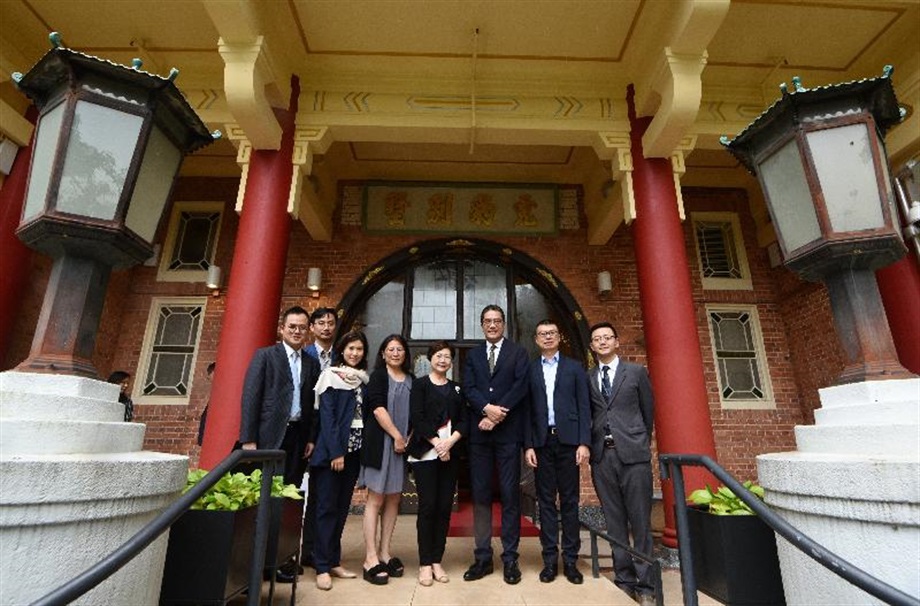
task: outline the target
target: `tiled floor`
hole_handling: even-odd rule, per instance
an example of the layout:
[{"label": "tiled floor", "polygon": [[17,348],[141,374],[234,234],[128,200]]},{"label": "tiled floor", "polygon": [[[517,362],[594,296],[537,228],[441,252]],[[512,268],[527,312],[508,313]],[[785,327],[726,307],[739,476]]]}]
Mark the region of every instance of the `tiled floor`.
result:
[{"label": "tiled floor", "polygon": [[[374,586],[360,579],[335,579],[332,591],[316,590],[314,572],[309,569],[298,579],[296,606],[319,605],[427,606],[470,605],[583,605],[628,606],[636,604],[611,582],[609,572],[596,579],[590,575],[589,541],[583,540],[579,567],[585,576],[584,584],[577,586],[570,584],[561,576],[549,584],[539,582],[538,575],[541,565],[539,538],[522,538],[520,548],[520,564],[523,575],[521,583],[513,586],[503,583],[499,558],[500,540],[494,539],[496,572],[480,581],[464,582],[461,576],[472,560],[473,541],[471,537],[449,538],[443,565],[451,578],[449,583],[424,587],[417,584],[417,564],[415,516],[401,515],[398,521],[394,537],[393,554],[399,556],[407,565],[405,577],[391,579],[387,586]],[[360,573],[364,550],[360,516],[350,516],[343,539],[344,566]],[[669,606],[683,604],[679,571],[663,571],[663,587],[664,603]],[[290,585],[276,585],[274,605],[287,605],[290,599]],[[711,606],[719,603],[700,595],[700,606]],[[609,558],[601,564],[609,566]]]}]

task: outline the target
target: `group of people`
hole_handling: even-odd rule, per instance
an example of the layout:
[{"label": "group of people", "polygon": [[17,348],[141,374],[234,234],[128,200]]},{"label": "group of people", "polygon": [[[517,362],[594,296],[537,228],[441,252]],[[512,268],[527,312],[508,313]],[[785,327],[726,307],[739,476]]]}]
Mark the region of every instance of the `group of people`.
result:
[{"label": "group of people", "polygon": [[[367,338],[361,331],[349,331],[335,339],[336,317],[333,309],[319,308],[310,314],[300,306],[285,310],[279,328],[281,343],[257,351],[246,374],[242,399],[240,447],[285,450],[285,482],[299,484],[309,468],[301,564],[315,567],[317,588],[331,590],[334,579],[359,576],[342,565],[341,540],[355,485],[368,488],[363,523],[365,549],[362,577],[378,586],[404,574],[405,564],[390,551],[406,469],[410,465],[418,492],[418,582],[425,587],[450,581],[442,564],[458,475],[457,442],[467,440],[475,538],[474,561],[462,577],[473,582],[493,572],[492,529],[493,472],[497,474],[500,501],[503,578],[509,585],[519,583],[520,483],[522,461],[533,468],[539,507],[543,566],[538,579],[548,584],[558,576],[560,549],[563,575],[571,584],[584,582],[578,569],[580,466],[590,460],[592,478],[612,537],[650,556],[653,549],[650,522],[652,495],[651,452],[653,397],[645,368],[619,359],[617,332],[607,321],[591,327],[591,346],[598,363],[589,373],[577,361],[560,355],[561,333],[554,320],[540,320],[533,335],[542,355],[530,362],[524,348],[505,336],[505,312],[497,305],[486,305],[479,318],[485,340],[466,354],[461,385],[448,377],[453,365],[453,348],[445,340],[432,343],[427,352],[430,370],[426,376],[414,377],[408,345],[403,335],[388,335],[379,345],[371,373]],[[655,602],[647,565],[614,546],[615,583],[643,604]],[[279,580],[290,580],[300,571],[288,569]]]}]

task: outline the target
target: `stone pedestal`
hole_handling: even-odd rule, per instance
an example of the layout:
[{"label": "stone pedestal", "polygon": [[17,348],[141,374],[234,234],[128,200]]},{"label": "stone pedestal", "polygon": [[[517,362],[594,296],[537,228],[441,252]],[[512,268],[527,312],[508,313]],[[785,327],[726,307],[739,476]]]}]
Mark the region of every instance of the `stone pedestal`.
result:
[{"label": "stone pedestal", "polygon": [[[145,427],[141,424],[123,422],[123,405],[118,402],[119,386],[92,379],[66,375],[0,372],[0,574],[0,605],[27,604],[55,589],[108,555],[173,502],[186,483],[187,457],[142,451]],[[138,557],[75,603],[152,605],[157,603],[167,541],[165,533]]]},{"label": "stone pedestal", "polygon": [[[758,456],[759,480],[766,490],[766,502],[798,529],[849,562],[906,593],[920,597],[920,568],[917,558],[920,553],[920,378],[847,384],[819,390],[822,408],[815,412],[816,425],[795,427],[798,451]],[[882,603],[838,577],[778,536],[777,543],[786,598],[788,604],[871,604]]]}]

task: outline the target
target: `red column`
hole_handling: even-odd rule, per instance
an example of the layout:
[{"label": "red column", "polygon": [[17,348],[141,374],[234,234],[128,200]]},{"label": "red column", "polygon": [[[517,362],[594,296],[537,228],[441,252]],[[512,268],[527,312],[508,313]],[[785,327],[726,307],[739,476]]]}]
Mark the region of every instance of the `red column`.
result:
[{"label": "red column", "polygon": [[[715,458],[715,447],[705,382],[696,315],[691,289],[689,267],[678,209],[672,167],[669,159],[644,158],[641,139],[650,122],[650,118],[635,118],[634,91],[630,85],[627,95],[631,128],[631,149],[633,165],[633,179],[637,217],[633,225],[634,243],[649,370],[655,396],[655,424],[658,453],[703,454]],[[663,541],[666,546],[676,547],[673,487],[669,481],[663,484],[665,523]],[[687,491],[702,487],[712,477],[697,468],[684,468]]]},{"label": "red column", "polygon": [[251,155],[244,200],[228,285],[226,307],[217,350],[215,374],[210,399],[209,410],[199,465],[203,469],[211,469],[229,454],[239,435],[240,405],[244,376],[253,353],[259,348],[276,342],[284,272],[290,236],[291,220],[286,211],[292,170],[295,121],[299,89],[298,80],[293,78],[290,110],[274,110],[283,130],[280,150],[254,150]]},{"label": "red column", "polygon": [[[5,369],[4,361],[7,355],[13,330],[18,320],[18,313],[31,265],[31,251],[16,237],[15,232],[20,222],[26,192],[28,172],[30,167],[32,151],[32,143],[19,150],[12,166],[10,174],[6,178],[0,191],[0,369]],[[34,124],[37,117],[37,110],[32,105],[26,113],[26,118]]]},{"label": "red column", "polygon": [[912,248],[906,256],[899,261],[876,272],[877,282],[900,363],[912,373],[920,374],[920,299],[920,270]]}]

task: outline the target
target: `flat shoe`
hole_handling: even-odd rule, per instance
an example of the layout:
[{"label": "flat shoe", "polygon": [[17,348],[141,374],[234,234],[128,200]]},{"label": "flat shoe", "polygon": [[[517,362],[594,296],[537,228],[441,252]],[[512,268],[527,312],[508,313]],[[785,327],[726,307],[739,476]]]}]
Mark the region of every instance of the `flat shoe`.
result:
[{"label": "flat shoe", "polygon": [[368,569],[363,569],[363,578],[372,584],[377,585],[384,585],[388,583],[389,577],[387,573],[387,565],[380,563]]},{"label": "flat shoe", "polygon": [[331,576],[338,578],[346,579],[350,579],[357,578],[357,574],[340,566],[331,569],[330,572]]},{"label": "flat shoe", "polygon": [[404,573],[404,565],[398,557],[391,557],[386,564],[386,568],[389,576],[396,578],[402,577]]},{"label": "flat shoe", "polygon": [[321,590],[326,591],[331,590],[332,586],[332,581],[331,577],[329,573],[324,573],[322,574],[318,574],[316,578],[316,587]]},{"label": "flat shoe", "polygon": [[433,582],[433,579],[430,567],[425,571],[420,569],[418,581],[420,585],[427,587],[432,586]]},{"label": "flat shoe", "polygon": [[447,583],[451,580],[446,572],[445,573],[439,576],[435,575],[433,577],[436,582],[443,583]]}]

